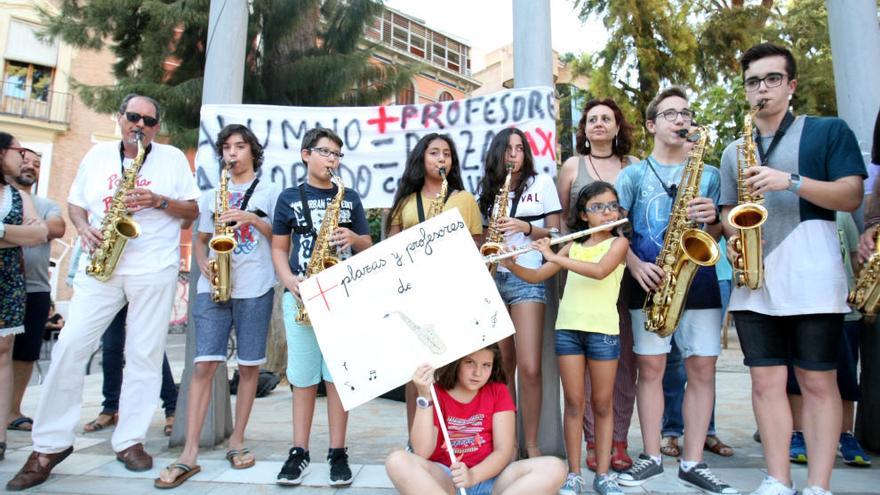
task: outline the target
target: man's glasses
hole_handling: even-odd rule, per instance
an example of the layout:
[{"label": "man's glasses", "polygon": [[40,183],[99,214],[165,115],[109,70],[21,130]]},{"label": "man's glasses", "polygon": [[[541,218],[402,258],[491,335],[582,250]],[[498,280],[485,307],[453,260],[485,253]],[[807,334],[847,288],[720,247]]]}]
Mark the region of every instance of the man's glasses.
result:
[{"label": "man's glasses", "polygon": [[692,111],[685,109],[680,111],[671,109],[661,112],[657,113],[657,117],[661,116],[666,120],[670,122],[674,122],[677,118],[680,115],[685,122],[691,121],[694,115]]},{"label": "man's glasses", "polygon": [[21,147],[10,146],[7,149],[18,152],[22,159],[25,160],[26,158],[26,153],[28,152],[36,154],[37,153],[32,150],[27,148]]},{"label": "man's glasses", "polygon": [[758,90],[762,81],[768,89],[780,86],[783,82],[786,76],[780,73],[770,73],[762,78],[754,77],[747,78],[744,83],[746,91],[753,92]]},{"label": "man's glasses", "polygon": [[585,211],[589,213],[596,214],[603,212],[611,212],[619,210],[619,201],[612,201],[605,203],[595,203],[585,207]]},{"label": "man's glasses", "polygon": [[326,148],[310,148],[310,151],[317,152],[320,156],[324,157],[328,157],[332,156],[340,160],[344,157],[344,153],[334,151]]},{"label": "man's glasses", "polygon": [[125,116],[128,121],[132,123],[138,123],[142,119],[145,126],[149,127],[153,127],[160,123],[158,119],[154,117],[142,115],[138,113],[134,112],[125,112]]}]

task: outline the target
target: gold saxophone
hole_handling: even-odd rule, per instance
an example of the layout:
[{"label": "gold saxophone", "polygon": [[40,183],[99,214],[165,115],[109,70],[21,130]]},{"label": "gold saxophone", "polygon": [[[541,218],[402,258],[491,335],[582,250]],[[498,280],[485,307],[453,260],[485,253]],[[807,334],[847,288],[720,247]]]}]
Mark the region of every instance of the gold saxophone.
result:
[{"label": "gold saxophone", "polygon": [[140,226],[132,217],[125,205],[125,195],[136,187],[136,180],[145,157],[145,148],[143,144],[143,135],[142,131],[136,131],[137,154],[132,164],[123,171],[122,179],[118,185],[109,208],[102,221],[101,230],[103,238],[100,245],[92,254],[85,270],[87,274],[102,282],[108,280],[112,275],[124,251],[127,241],[140,236]]},{"label": "gold saxophone", "polygon": [[231,262],[232,252],[237,244],[234,237],[234,228],[228,224],[220,221],[221,215],[229,210],[228,193],[228,172],[237,162],[233,160],[225,163],[221,170],[219,186],[215,197],[214,228],[214,234],[209,243],[209,248],[214,251],[215,257],[208,261],[209,273],[211,288],[211,297],[214,302],[228,302],[231,296]]},{"label": "gold saxophone", "polygon": [[[341,208],[345,192],[345,187],[341,178],[329,168],[327,170],[331,180],[338,188],[336,195],[326,208],[324,217],[319,231],[316,236],[315,242],[305,275],[308,278],[339,263],[339,259],[335,247],[330,244],[330,235],[338,228]],[[301,302],[297,301],[299,310],[296,320],[299,324],[310,325],[311,323],[305,307]],[[300,199],[306,202],[306,197]]]},{"label": "gold saxophone", "polygon": [[711,266],[718,262],[720,251],[717,243],[710,235],[699,229],[687,218],[686,208],[689,202],[700,195],[700,184],[703,166],[703,155],[708,139],[708,133],[698,126],[688,136],[689,140],[698,133],[697,142],[691,151],[684,170],[665,236],[663,246],[656,260],[656,264],[662,268],[664,275],[657,290],[651,292],[646,299],[643,309],[646,315],[646,330],[657,333],[661,337],[667,337],[674,332],[683,311],[689,289],[697,270],[701,266]]},{"label": "gold saxophone", "polygon": [[[500,218],[507,216],[507,208],[509,197],[509,193],[513,167],[511,163],[506,163],[507,173],[505,180],[496,197],[488,227],[486,238],[480,248],[480,254],[484,257],[500,254],[503,250],[505,246],[505,242],[504,233],[497,226]],[[497,262],[492,263],[488,263],[488,268],[493,277],[497,269]]]},{"label": "gold saxophone", "polygon": [[880,309],[880,242],[880,234],[875,233],[875,251],[865,263],[860,271],[853,288],[849,293],[848,300],[856,309],[860,311],[867,317],[873,317]]},{"label": "gold saxophone", "polygon": [[745,116],[743,130],[743,142],[737,146],[737,167],[738,177],[737,181],[738,203],[728,214],[728,223],[740,231],[732,246],[737,255],[732,261],[735,282],[738,287],[745,286],[752,290],[760,288],[763,284],[762,225],[768,218],[768,212],[763,205],[763,195],[750,193],[745,181],[746,168],[758,166],[755,143],[753,138],[752,121],[757,112],[763,108],[765,101],[761,99],[756,106]]},{"label": "gold saxophone", "polygon": [[442,182],[440,191],[435,198],[431,202],[425,218],[428,219],[438,215],[443,212],[443,209],[445,205],[448,186],[445,167],[440,167],[438,171],[442,179]]}]

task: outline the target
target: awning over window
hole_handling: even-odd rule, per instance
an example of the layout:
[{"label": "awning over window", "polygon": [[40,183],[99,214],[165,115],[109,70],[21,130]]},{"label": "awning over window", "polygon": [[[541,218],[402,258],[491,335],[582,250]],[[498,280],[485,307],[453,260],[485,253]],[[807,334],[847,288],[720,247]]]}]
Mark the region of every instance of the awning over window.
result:
[{"label": "awning over window", "polygon": [[36,25],[14,19],[10,21],[6,51],[4,55],[5,59],[52,67],[56,66],[58,54],[58,40],[48,44],[38,39],[36,34],[41,28]]}]

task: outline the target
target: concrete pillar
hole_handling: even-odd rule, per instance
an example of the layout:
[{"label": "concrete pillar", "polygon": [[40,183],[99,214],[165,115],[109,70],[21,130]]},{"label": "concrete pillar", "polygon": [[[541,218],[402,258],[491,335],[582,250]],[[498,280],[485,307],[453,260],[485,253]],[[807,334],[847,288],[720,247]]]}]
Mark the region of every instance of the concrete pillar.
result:
[{"label": "concrete pillar", "polygon": [[[248,2],[241,0],[211,0],[202,104],[219,103],[240,104],[242,97],[248,18]],[[233,425],[226,364],[222,363],[218,368],[212,384],[211,400],[200,437],[200,447],[213,447],[223,442],[232,432]],[[191,381],[195,351],[195,331],[191,309],[195,301],[199,268],[194,256],[191,261],[189,300],[189,316],[187,325],[186,362],[179,395],[174,428],[169,442],[171,447],[185,444],[187,424],[188,396]],[[195,248],[197,232],[193,229],[193,244]]]},{"label": "concrete pillar", "polygon": [[[553,87],[553,61],[550,28],[550,7],[549,0],[513,0],[514,87],[519,88],[537,86]],[[542,453],[564,457],[564,448],[560,404],[560,388],[558,368],[555,352],[555,321],[558,309],[558,280],[556,276],[545,282],[547,302],[544,325],[542,360],[542,371],[543,393],[539,434],[539,446]],[[522,437],[521,421],[519,445],[523,450],[525,442]]]},{"label": "concrete pillar", "polygon": [[[838,113],[841,118],[845,119],[857,137],[866,165],[870,164],[870,155],[875,121],[880,104],[880,46],[880,29],[878,25],[878,8],[875,0],[853,0],[843,1],[826,0]],[[874,451],[880,450],[880,422],[875,419],[880,416],[880,368],[877,364],[880,357],[880,339],[877,332],[880,325],[874,325],[873,331],[863,331],[861,343],[862,367],[861,383],[863,398],[858,407],[856,423],[856,433],[863,446]]]}]

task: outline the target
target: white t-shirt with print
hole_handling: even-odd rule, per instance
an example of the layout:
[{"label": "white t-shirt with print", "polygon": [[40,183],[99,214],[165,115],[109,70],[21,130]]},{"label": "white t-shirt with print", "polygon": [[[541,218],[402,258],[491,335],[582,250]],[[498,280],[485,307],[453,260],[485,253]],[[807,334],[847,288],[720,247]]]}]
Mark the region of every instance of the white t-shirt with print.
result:
[{"label": "white t-shirt with print", "polygon": [[[546,224],[546,219],[548,215],[561,212],[561,205],[553,179],[549,175],[539,174],[528,180],[527,186],[520,198],[515,214],[516,218],[529,222],[535,227],[545,228]],[[532,250],[517,257],[516,263],[527,268],[537,268],[541,266],[543,258],[540,252]],[[532,241],[522,232],[516,232],[505,236],[506,245],[511,248],[517,248],[530,245]],[[515,191],[510,191],[507,208],[508,215],[513,214],[512,204],[515,197]],[[498,271],[509,271],[503,267],[499,265]]]},{"label": "white t-shirt with print", "polygon": [[[271,258],[271,236],[267,239],[252,225],[234,228],[234,237],[237,244],[232,253],[232,284],[231,297],[236,299],[255,298],[263,295],[274,286],[276,280]],[[281,192],[280,186],[265,179],[259,181],[245,209],[251,212],[261,211],[267,215],[258,220],[270,226],[274,217],[275,204]],[[216,189],[204,192],[200,200],[200,214],[198,224],[198,233],[214,233],[214,213],[216,205]],[[245,194],[253,181],[241,184],[235,184],[228,182],[229,209],[240,209]],[[211,289],[210,282],[205,278],[204,274],[200,274],[197,287],[197,293],[208,293]],[[209,249],[209,258],[215,258],[215,253]]]},{"label": "white t-shirt with print", "polygon": [[[128,241],[114,274],[125,275],[138,275],[157,272],[167,268],[179,266],[179,252],[181,220],[158,208],[147,208],[133,214],[133,220],[140,225],[140,235]],[[69,194],[69,203],[88,210],[90,224],[99,229],[114,196],[121,178],[122,166],[128,167],[134,160],[129,158],[120,160],[120,141],[100,143],[91,148],[82,160]],[[194,200],[199,198],[200,193],[185,155],[175,147],[153,142],[138,175],[136,187],[143,188],[175,200]],[[84,271],[88,263],[81,263],[79,270]]]}]

